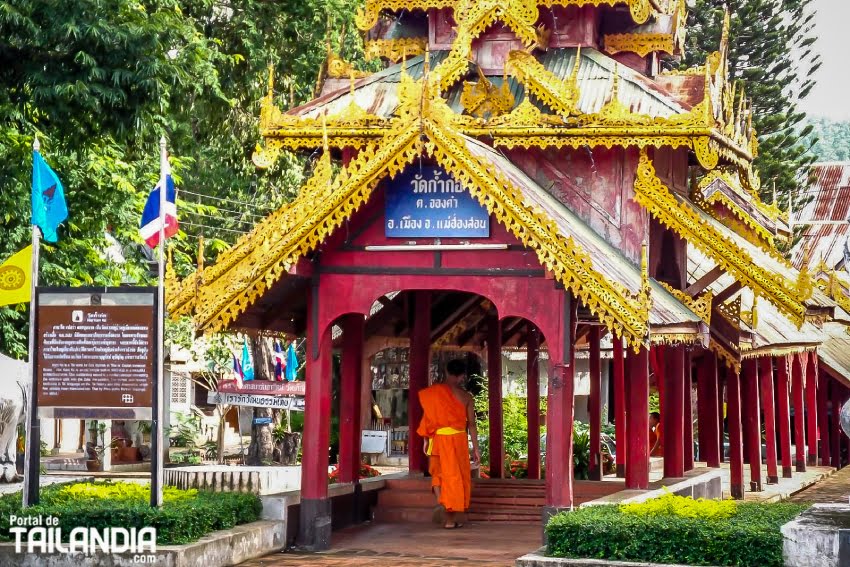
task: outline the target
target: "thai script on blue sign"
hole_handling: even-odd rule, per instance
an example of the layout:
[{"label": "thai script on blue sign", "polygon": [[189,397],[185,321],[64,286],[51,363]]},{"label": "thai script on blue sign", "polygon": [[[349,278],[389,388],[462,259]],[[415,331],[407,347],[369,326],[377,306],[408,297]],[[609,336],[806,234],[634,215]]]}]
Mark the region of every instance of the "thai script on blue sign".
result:
[{"label": "thai script on blue sign", "polygon": [[386,192],[385,219],[385,236],[390,237],[435,237],[480,238],[489,236],[489,213],[460,183],[439,167],[427,166],[412,166],[388,184]]}]

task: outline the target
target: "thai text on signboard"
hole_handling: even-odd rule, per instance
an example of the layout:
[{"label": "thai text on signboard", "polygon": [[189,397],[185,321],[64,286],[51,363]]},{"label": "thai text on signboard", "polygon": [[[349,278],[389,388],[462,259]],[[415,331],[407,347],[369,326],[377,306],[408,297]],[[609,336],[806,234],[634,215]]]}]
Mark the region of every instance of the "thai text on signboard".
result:
[{"label": "thai text on signboard", "polygon": [[155,330],[155,291],[146,288],[133,291],[83,292],[71,289],[39,293],[37,304],[37,393],[40,408],[79,408],[83,411],[95,408],[152,408],[153,378],[156,351]]},{"label": "thai text on signboard", "polygon": [[484,238],[489,236],[489,214],[460,183],[439,167],[427,166],[411,166],[387,185],[385,208],[385,236],[390,237],[431,237]]},{"label": "thai text on signboard", "polygon": [[210,391],[207,396],[207,403],[217,405],[230,405],[239,406],[262,407],[277,409],[297,411],[304,411],[305,399],[299,396],[293,397],[287,397],[251,394],[239,394],[223,392],[214,392]]},{"label": "thai text on signboard", "polygon": [[283,396],[291,395],[304,396],[306,393],[306,382],[300,381],[287,382],[283,381],[274,381],[262,380],[246,381],[241,384],[236,380],[220,380],[217,385],[218,392],[260,394],[266,395]]}]

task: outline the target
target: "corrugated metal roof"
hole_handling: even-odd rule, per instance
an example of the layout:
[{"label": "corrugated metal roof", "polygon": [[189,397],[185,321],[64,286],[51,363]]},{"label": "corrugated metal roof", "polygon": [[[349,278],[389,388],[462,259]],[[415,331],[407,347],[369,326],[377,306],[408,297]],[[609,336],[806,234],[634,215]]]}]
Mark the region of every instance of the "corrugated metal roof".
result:
[{"label": "corrugated metal roof", "polygon": [[[604,277],[621,285],[633,293],[639,291],[641,284],[641,276],[639,268],[631,263],[612,245],[606,241],[568,208],[536,183],[498,151],[474,139],[466,138],[466,144],[471,153],[488,162],[517,187],[522,193],[525,205],[544,213],[555,222],[564,236],[570,237],[593,259],[593,268]],[[652,307],[650,311],[650,326],[689,325],[696,335],[701,326],[701,321],[699,317],[653,280],[651,280],[652,290]]]},{"label": "corrugated metal roof", "polygon": [[846,332],[847,327],[839,323],[830,322],[826,324],[823,329],[826,338],[821,346],[819,346],[817,352],[821,363],[828,367],[834,377],[843,382],[846,387],[850,387],[850,336]]},{"label": "corrugated metal roof", "polygon": [[[850,162],[827,162],[815,164],[812,169],[814,181],[804,194],[810,198],[799,214],[795,214],[795,223],[802,224],[813,221],[845,221],[850,219]],[[824,225],[808,227],[793,252],[793,264],[798,267],[802,265],[805,248],[809,248],[811,262],[818,262],[822,259],[829,267],[836,267],[843,259],[843,251],[850,229],[850,223],[842,225]]]},{"label": "corrugated metal roof", "polygon": [[[654,117],[668,117],[674,114],[687,112],[690,108],[675,100],[672,95],[652,81],[596,50],[586,48],[581,50],[581,58],[578,75],[580,96],[578,108],[583,114],[597,113],[610,98],[613,85],[613,73],[615,68],[620,78],[618,99],[634,112]],[[368,112],[380,117],[390,117],[398,106],[398,87],[401,77],[401,64],[397,64],[366,78],[356,81],[354,99],[357,104]],[[317,117],[326,109],[330,115],[342,112],[351,102],[350,87],[346,87],[325,94],[306,105],[292,109],[288,113],[308,117]],[[540,61],[546,69],[561,79],[567,78],[572,72],[575,62],[577,50],[573,48],[551,49],[540,57]],[[424,56],[420,55],[406,61],[406,71],[414,79],[420,78],[424,71]],[[460,101],[463,85],[462,80],[446,93],[449,106],[458,113],[462,112]],[[525,88],[513,78],[509,78],[512,93],[517,105],[525,98]],[[432,70],[448,55],[448,51],[435,51],[430,54],[430,65]],[[494,85],[501,85],[503,79],[502,75],[487,76]],[[539,108],[544,109],[543,104],[531,98]]]}]

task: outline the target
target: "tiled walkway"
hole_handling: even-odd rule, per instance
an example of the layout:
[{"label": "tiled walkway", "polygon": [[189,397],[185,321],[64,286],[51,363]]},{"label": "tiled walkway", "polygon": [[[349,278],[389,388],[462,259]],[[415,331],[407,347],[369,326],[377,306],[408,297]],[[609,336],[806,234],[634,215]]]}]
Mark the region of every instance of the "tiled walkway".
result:
[{"label": "tiled walkway", "polygon": [[789,500],[795,502],[826,503],[842,503],[847,504],[850,500],[850,465],[838,471],[828,478],[792,496]]},{"label": "tiled walkway", "polygon": [[334,533],[331,552],[312,554],[290,552],[273,555],[242,564],[242,567],[293,567],[303,565],[335,567],[349,567],[375,565],[398,567],[508,567],[514,565],[516,558],[541,546],[541,526],[515,525],[500,523],[468,524],[457,530],[447,530],[431,525],[393,524],[379,524],[353,527]]}]

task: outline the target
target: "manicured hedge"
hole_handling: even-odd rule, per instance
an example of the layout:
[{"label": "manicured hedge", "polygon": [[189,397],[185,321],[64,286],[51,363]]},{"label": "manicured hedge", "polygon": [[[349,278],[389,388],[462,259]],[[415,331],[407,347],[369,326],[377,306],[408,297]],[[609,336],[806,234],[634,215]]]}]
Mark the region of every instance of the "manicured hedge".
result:
[{"label": "manicured hedge", "polygon": [[240,493],[216,493],[193,490],[179,490],[168,486],[164,491],[164,505],[157,509],[149,507],[149,487],[132,483],[108,482],[78,483],[41,488],[40,504],[23,511],[21,507],[21,493],[9,494],[0,497],[0,540],[11,541],[9,516],[56,516],[62,533],[67,536],[74,527],[118,527],[131,528],[156,527],[158,545],[180,544],[192,542],[212,532],[255,521],[260,518],[262,505],[257,495]]},{"label": "manicured hedge", "polygon": [[661,512],[639,513],[621,506],[599,506],[584,508],[554,516],[546,527],[549,555],[561,557],[640,561],[694,565],[757,567],[782,567],[782,538],[780,527],[802,512],[807,506],[787,503],[764,504],[752,503],[738,504],[731,516],[725,517],[721,514],[706,514],[701,517],[693,517],[694,504],[682,507],[689,509],[690,516],[669,510]]}]

